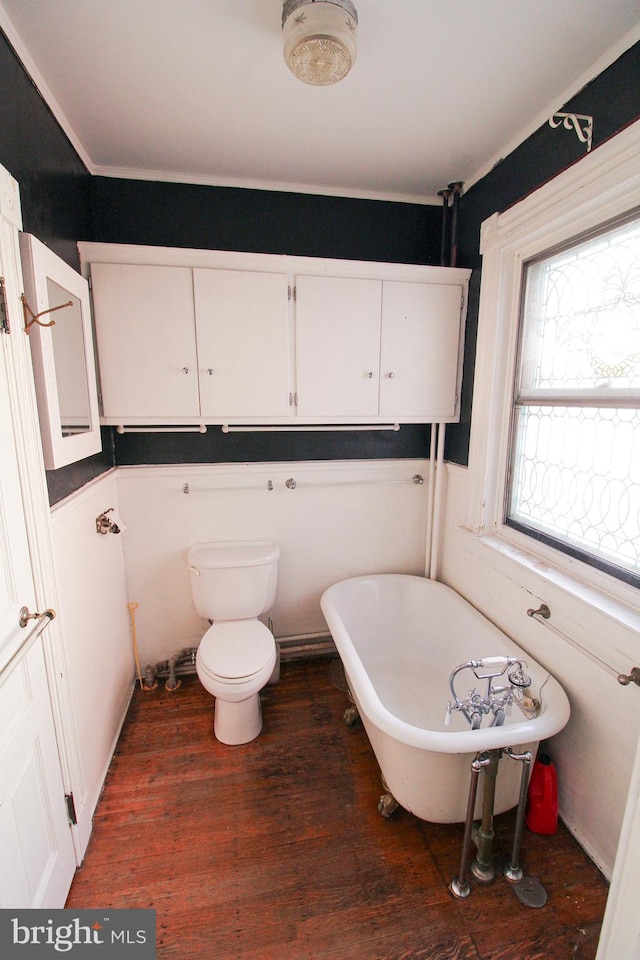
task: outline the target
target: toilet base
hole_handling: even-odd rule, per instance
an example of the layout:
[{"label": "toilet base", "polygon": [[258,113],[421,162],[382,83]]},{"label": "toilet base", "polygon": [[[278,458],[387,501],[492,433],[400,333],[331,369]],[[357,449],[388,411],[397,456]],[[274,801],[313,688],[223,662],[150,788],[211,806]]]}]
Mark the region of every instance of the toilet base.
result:
[{"label": "toilet base", "polygon": [[227,745],[237,745],[247,743],[258,737],[262,728],[262,714],[260,697],[258,693],[240,701],[233,702],[222,700],[218,696],[215,700],[214,715],[214,734],[217,740]]}]

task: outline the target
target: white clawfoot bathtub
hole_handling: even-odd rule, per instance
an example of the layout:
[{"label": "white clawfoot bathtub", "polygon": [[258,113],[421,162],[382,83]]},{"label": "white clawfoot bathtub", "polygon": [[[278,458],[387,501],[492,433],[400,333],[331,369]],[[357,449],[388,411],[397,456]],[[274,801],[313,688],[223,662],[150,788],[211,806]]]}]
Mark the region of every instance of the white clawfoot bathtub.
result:
[{"label": "white clawfoot bathtub", "polygon": [[[569,703],[563,688],[550,674],[451,588],[439,582],[412,575],[384,574],[347,579],[326,589],[320,604],[343,664],[349,686],[388,789],[400,805],[425,821],[445,823],[464,822],[468,799],[471,763],[478,752],[510,747],[535,754],[539,742],[559,732],[569,720]],[[448,677],[457,666],[469,660],[503,657],[521,659],[531,680],[530,696],[541,701],[538,716],[529,719],[515,704],[502,725],[472,729],[460,710],[452,713],[449,727],[446,723],[447,704],[452,698]],[[498,814],[518,805],[522,765],[505,755],[498,766],[494,812]],[[471,685],[461,673],[456,680],[462,697],[468,695]],[[474,814],[479,817],[481,795]]]}]

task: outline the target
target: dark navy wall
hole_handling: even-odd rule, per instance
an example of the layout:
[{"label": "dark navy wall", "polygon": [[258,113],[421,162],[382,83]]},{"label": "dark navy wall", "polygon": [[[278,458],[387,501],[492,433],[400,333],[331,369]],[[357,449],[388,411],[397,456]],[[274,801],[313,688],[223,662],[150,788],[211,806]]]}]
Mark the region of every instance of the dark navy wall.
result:
[{"label": "dark navy wall", "polygon": [[441,218],[440,208],[434,206],[300,194],[295,193],[95,177],[93,181],[94,211],[94,238],[98,241],[346,259],[432,264],[439,263]]},{"label": "dark navy wall", "polygon": [[[481,257],[479,251],[480,229],[482,222],[496,212],[502,212],[568,167],[580,160],[586,154],[586,146],[571,129],[552,128],[547,122],[464,194],[460,204],[458,247],[458,265],[474,268],[469,300],[460,423],[447,428],[446,458],[465,465],[468,459],[479,298]],[[627,51],[606,70],[586,86],[562,108],[562,112],[593,116],[593,150],[640,117],[640,42]]]}]

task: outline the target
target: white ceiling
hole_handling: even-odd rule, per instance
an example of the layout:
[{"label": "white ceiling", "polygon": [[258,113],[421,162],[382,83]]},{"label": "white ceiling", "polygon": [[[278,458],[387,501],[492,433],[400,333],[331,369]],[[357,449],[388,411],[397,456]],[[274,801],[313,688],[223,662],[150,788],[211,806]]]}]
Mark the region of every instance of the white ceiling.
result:
[{"label": "white ceiling", "polygon": [[451,181],[473,182],[640,37],[640,0],[355,0],[359,18],[357,62],[350,75],[335,87],[313,88],[294,79],[283,63],[279,0],[0,0],[0,23],[91,172],[99,174],[429,202]]}]

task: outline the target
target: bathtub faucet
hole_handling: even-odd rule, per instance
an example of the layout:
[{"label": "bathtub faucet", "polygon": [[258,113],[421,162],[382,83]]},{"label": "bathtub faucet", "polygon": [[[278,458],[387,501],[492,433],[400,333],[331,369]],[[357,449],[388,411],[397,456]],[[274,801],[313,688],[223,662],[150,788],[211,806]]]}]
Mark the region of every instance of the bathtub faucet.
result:
[{"label": "bathtub faucet", "polygon": [[[453,700],[448,702],[445,720],[446,725],[450,724],[452,711],[459,711],[465,716],[472,730],[480,728],[484,716],[492,715],[489,726],[500,726],[504,724],[508,709],[513,702],[522,699],[523,691],[529,688],[532,679],[525,673],[526,662],[515,658],[503,657],[492,657],[479,660],[470,660],[457,666],[450,674],[449,684]],[[479,693],[476,685],[472,686],[466,697],[462,700],[455,690],[455,681],[458,674],[467,669],[472,671],[477,680],[486,682],[485,694]],[[499,685],[493,683],[494,679],[505,676],[507,682]]]}]

